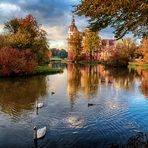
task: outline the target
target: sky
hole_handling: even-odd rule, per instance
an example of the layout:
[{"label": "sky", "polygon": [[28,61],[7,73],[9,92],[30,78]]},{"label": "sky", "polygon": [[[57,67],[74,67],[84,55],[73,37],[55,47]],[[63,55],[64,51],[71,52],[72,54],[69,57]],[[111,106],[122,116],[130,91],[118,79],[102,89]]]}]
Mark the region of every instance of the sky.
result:
[{"label": "sky", "polygon": [[[28,14],[32,14],[37,20],[43,29],[47,32],[47,36],[50,47],[51,48],[56,48],[63,49],[61,48],[67,49],[67,40],[68,26],[70,25],[71,21],[73,7],[71,6],[78,4],[80,0],[0,0],[0,32],[4,32],[3,27],[4,22],[7,22],[10,18],[15,17],[22,18]],[[76,25],[81,32],[88,25],[87,21],[85,17],[81,17],[75,16],[76,24]],[[101,31],[99,34],[102,38],[113,38],[112,30],[109,28],[106,29]]]}]

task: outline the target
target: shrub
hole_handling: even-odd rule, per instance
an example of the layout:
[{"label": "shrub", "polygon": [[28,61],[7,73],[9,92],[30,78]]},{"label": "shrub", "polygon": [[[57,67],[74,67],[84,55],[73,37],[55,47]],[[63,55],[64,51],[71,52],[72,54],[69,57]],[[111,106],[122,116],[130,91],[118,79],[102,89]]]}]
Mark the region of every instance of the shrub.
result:
[{"label": "shrub", "polygon": [[37,65],[34,54],[33,54],[32,50],[28,49],[24,50],[18,50],[14,48],[7,47],[3,47],[5,48],[0,49],[0,76],[18,75],[30,74],[34,72]]}]

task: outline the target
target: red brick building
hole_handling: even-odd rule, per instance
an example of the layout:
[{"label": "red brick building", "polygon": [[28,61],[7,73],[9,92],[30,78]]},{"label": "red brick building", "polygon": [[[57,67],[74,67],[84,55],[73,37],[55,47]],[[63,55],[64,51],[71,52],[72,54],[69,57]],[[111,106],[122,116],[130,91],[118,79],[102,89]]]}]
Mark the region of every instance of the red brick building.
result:
[{"label": "red brick building", "polygon": [[[75,20],[73,15],[72,19],[71,24],[69,27],[68,34],[68,39],[67,37],[68,43],[68,59],[72,61],[74,60],[74,53],[76,48],[73,47],[78,45],[77,44],[74,40],[73,40],[78,32],[79,33],[82,35],[83,38],[83,36],[82,33],[80,33],[75,24]],[[93,59],[95,60],[99,60],[104,57],[107,57],[103,55],[108,55],[111,51],[115,49],[116,45],[116,43],[114,39],[102,39],[101,42],[101,48],[99,49],[94,49],[94,54]],[[89,54],[89,53],[84,52],[83,48],[82,47],[82,46],[76,49],[79,49],[80,54],[79,58],[81,59],[79,60],[88,60],[90,59]]]}]

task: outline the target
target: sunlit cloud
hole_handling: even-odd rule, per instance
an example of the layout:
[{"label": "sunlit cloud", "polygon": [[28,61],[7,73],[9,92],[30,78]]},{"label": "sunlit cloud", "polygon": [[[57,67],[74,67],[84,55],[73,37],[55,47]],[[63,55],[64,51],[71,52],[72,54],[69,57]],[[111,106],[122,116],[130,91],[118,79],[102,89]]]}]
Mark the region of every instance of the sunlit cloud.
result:
[{"label": "sunlit cloud", "polygon": [[0,3],[0,19],[1,17],[0,22],[1,24],[9,20],[10,18],[15,17],[21,17],[25,16],[26,13],[22,11],[20,7],[19,6],[15,4],[5,3]]},{"label": "sunlit cloud", "polygon": [[20,11],[21,10],[20,7],[14,4],[5,3],[1,3],[0,5],[0,9],[1,15],[3,13],[4,14],[8,14],[16,11]]},{"label": "sunlit cloud", "polygon": [[66,38],[66,35],[65,28],[64,28],[61,26],[52,26],[54,27],[46,26],[42,26],[42,29],[46,30],[47,34],[49,39],[57,39],[57,40],[61,39]]},{"label": "sunlit cloud", "polygon": [[54,48],[63,49],[61,48],[67,49],[67,41],[63,39],[64,40],[49,40],[50,48]]},{"label": "sunlit cloud", "polygon": [[4,32],[3,31],[3,26],[4,28],[3,24],[0,24],[0,33]]}]

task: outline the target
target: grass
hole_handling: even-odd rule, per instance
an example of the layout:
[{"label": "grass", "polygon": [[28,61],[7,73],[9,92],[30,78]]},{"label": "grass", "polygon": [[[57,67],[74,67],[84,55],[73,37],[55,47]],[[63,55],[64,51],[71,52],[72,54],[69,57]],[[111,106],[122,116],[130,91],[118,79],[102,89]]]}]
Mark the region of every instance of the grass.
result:
[{"label": "grass", "polygon": [[62,59],[58,57],[53,57],[49,60],[52,61],[61,61]]},{"label": "grass", "polygon": [[60,68],[53,68],[46,66],[38,66],[36,70],[35,71],[36,74],[54,74],[63,72],[64,71]]},{"label": "grass", "polygon": [[148,69],[148,64],[141,63],[135,62],[129,62],[129,66],[130,68],[134,68],[135,70],[136,67],[140,67],[144,69]]},{"label": "grass", "polygon": [[57,57],[52,57],[50,60],[50,62],[55,62],[59,63],[57,62],[66,63],[67,62],[67,58],[63,58],[65,59]]},{"label": "grass", "polygon": [[87,60],[83,61],[78,61],[79,64],[101,64],[101,61],[96,60],[92,61],[88,61]]}]

